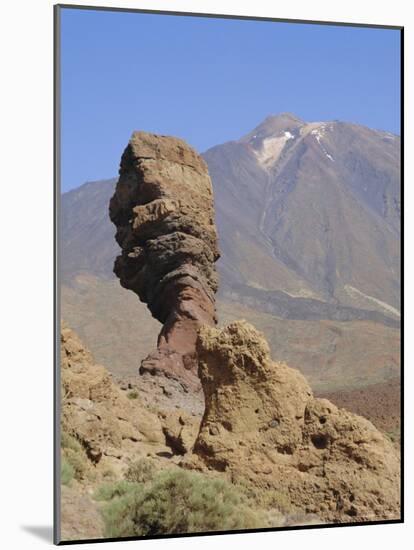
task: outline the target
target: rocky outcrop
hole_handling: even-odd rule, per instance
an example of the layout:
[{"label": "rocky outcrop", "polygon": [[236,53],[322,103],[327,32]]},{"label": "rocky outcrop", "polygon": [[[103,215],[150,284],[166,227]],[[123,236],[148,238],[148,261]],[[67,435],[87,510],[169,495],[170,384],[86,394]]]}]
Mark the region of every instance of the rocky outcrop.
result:
[{"label": "rocky outcrop", "polygon": [[170,447],[173,454],[181,456],[192,451],[200,426],[200,418],[189,414],[185,411],[179,409],[175,411],[160,411],[159,416],[162,424],[163,432],[165,436],[166,444]]},{"label": "rocky outcrop", "polygon": [[248,482],[265,490],[274,489],[294,507],[329,522],[350,522],[400,518],[399,489],[400,475],[399,458],[391,442],[367,420],[338,408],[325,399],[315,399],[305,379],[298,371],[281,364],[272,362],[266,340],[248,323],[241,321],[229,325],[223,329],[204,327],[200,330],[197,346],[200,365],[199,373],[205,396],[206,408],[194,449],[196,459],[191,467],[206,467],[225,472],[235,481]]},{"label": "rocky outcrop", "polygon": [[61,411],[61,430],[78,441],[82,446],[96,475],[110,470],[119,475],[130,461],[156,451],[168,450],[160,421],[157,415],[141,405],[139,398],[131,399],[116,386],[107,370],[102,366],[95,363],[92,356],[73,331],[63,323],[61,333],[61,384],[62,388]]},{"label": "rocky outcrop", "polygon": [[157,351],[150,355],[142,362],[140,372],[162,373],[179,379],[190,385],[196,383],[195,345],[198,328],[203,324],[214,325],[216,320],[214,295],[217,289],[218,280],[214,264],[219,256],[214,215],[212,187],[206,164],[196,152],[180,139],[141,132],[134,132],[122,156],[120,168],[120,174],[115,193],[110,202],[110,218],[117,228],[116,239],[122,250],[115,262],[114,271],[119,278],[122,286],[135,292],[141,301],[146,303],[153,316],[164,325],[158,338]]}]

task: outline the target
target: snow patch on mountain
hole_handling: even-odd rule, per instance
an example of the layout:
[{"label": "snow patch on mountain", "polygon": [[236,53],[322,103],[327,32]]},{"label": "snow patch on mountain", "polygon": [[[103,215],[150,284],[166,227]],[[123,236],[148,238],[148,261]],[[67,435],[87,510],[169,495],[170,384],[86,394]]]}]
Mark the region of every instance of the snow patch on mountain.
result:
[{"label": "snow patch on mountain", "polygon": [[326,124],[322,124],[317,127],[311,130],[309,134],[313,135],[318,143],[324,154],[330,161],[334,162],[334,159],[327,151],[321,140],[325,137],[326,129],[330,130],[332,128],[327,126]]},{"label": "snow patch on mountain", "polygon": [[290,131],[286,131],[281,135],[277,136],[273,136],[263,139],[260,149],[254,149],[254,152],[258,161],[264,168],[268,169],[272,167],[278,160],[287,142],[296,138]]}]

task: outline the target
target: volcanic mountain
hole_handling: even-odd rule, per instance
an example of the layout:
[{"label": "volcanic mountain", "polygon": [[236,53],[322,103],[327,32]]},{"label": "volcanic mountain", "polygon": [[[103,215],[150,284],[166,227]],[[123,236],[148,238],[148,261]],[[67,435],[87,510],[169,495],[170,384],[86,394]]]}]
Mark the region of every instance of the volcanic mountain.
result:
[{"label": "volcanic mountain", "polygon": [[[282,308],[288,318],[381,318],[368,311],[394,319],[399,319],[400,296],[399,279],[399,239],[400,211],[399,166],[400,143],[396,136],[345,123],[306,123],[286,114],[269,118],[242,139],[212,148],[205,155],[214,184],[217,218],[221,238],[222,260],[222,292],[230,292],[239,286],[242,294],[250,295],[267,304],[274,303],[274,313],[283,315]],[[344,306],[360,310],[343,310]]]},{"label": "volcanic mountain", "polygon": [[[220,322],[244,317],[264,332],[271,346],[273,356],[301,369],[315,387],[326,389],[374,384],[399,375],[400,268],[400,138],[392,134],[344,122],[305,122],[290,114],[268,117],[252,131],[238,140],[215,146],[204,153],[214,187],[215,207],[221,257],[217,264],[220,280],[218,305]],[[61,264],[63,317],[77,330],[98,359],[120,373],[133,372],[150,349],[160,327],[130,292],[119,287],[112,273],[114,259],[119,252],[113,236],[114,230],[108,215],[108,204],[117,182],[113,180],[87,183],[61,196]],[[126,317],[129,323],[128,330],[121,330]],[[132,334],[126,341],[119,334]]]}]

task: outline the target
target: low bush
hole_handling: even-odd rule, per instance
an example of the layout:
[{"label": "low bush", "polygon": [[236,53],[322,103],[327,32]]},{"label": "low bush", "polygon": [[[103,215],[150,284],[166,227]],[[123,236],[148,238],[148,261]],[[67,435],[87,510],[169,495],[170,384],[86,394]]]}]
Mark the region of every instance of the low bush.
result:
[{"label": "low bush", "polygon": [[136,461],[130,465],[125,473],[124,477],[127,481],[139,483],[144,483],[153,479],[156,471],[154,463],[149,459],[143,458]]},{"label": "low bush", "polygon": [[296,509],[292,504],[288,496],[284,493],[275,489],[258,487],[253,484],[254,483],[240,480],[235,484],[248,499],[256,503],[258,507],[267,511],[276,509],[281,513],[285,514],[294,512]]},{"label": "low bush", "polygon": [[129,492],[135,488],[130,482],[123,480],[119,481],[106,483],[97,488],[94,494],[94,499],[98,501],[109,501],[117,497],[123,496],[128,492]]},{"label": "low bush", "polygon": [[90,467],[85,453],[83,452],[75,451],[69,448],[63,450],[64,456],[66,460],[72,467],[74,471],[74,477],[79,481],[83,480],[87,477]]},{"label": "low bush", "polygon": [[71,449],[74,451],[82,451],[82,447],[80,443],[75,437],[64,431],[62,431],[61,434],[61,448],[64,449]]},{"label": "low bush", "polygon": [[72,480],[74,476],[74,470],[70,463],[67,462],[65,458],[62,457],[61,462],[61,474],[60,478],[61,484],[65,485],[69,485]]},{"label": "low bush", "polygon": [[61,436],[61,446],[63,458],[72,468],[74,473],[73,477],[79,481],[85,479],[88,475],[91,468],[85,451],[77,439],[66,432],[62,431]]},{"label": "low bush", "polygon": [[133,390],[127,393],[127,397],[130,399],[138,399],[139,395],[137,391]]},{"label": "low bush", "polygon": [[[105,533],[107,537],[147,536],[163,534],[247,529],[264,526],[265,521],[261,514],[255,511],[254,503],[250,502],[241,491],[226,481],[200,474],[177,469],[164,471],[155,476],[153,480],[146,483],[120,482],[101,511],[105,522]],[[106,487],[106,497],[111,493]]]}]

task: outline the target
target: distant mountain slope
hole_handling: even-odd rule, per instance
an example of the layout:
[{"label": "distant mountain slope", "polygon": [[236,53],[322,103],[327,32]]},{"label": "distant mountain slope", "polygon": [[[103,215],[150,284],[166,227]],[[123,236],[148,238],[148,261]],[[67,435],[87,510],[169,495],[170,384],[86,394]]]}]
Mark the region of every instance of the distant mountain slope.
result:
[{"label": "distant mountain slope", "polygon": [[223,254],[221,265],[224,291],[238,283],[267,290],[280,290],[294,297],[310,297],[339,306],[352,306],[359,309],[374,310],[398,320],[400,303],[400,247],[399,238],[400,216],[399,138],[355,125],[337,122],[327,123],[305,123],[289,114],[269,118],[241,140],[214,147],[204,154],[214,183],[217,218]]},{"label": "distant mountain slope", "polygon": [[[214,185],[216,219],[222,256],[218,263],[220,277],[219,312],[221,319],[234,320],[243,315],[264,330],[276,359],[283,359],[302,369],[316,387],[324,388],[362,385],[399,375],[400,243],[400,141],[397,136],[342,122],[306,123],[291,114],[269,117],[250,133],[238,140],[213,147],[204,154]],[[100,360],[117,372],[130,373],[155,343],[157,326],[142,304],[113,279],[112,265],[119,249],[114,239],[115,229],[108,217],[108,204],[114,190],[116,179],[88,183],[61,196],[61,242],[62,312]],[[119,334],[128,332],[132,333],[127,343],[119,339]],[[304,342],[313,342],[308,350]]]},{"label": "distant mountain slope", "polygon": [[75,274],[84,272],[107,278],[112,278],[113,261],[118,253],[119,248],[114,239],[115,229],[109,218],[108,210],[109,200],[113,193],[117,179],[112,179],[86,183],[78,188],[62,194],[61,201],[60,223],[61,243],[61,273],[63,281],[69,282]]}]

